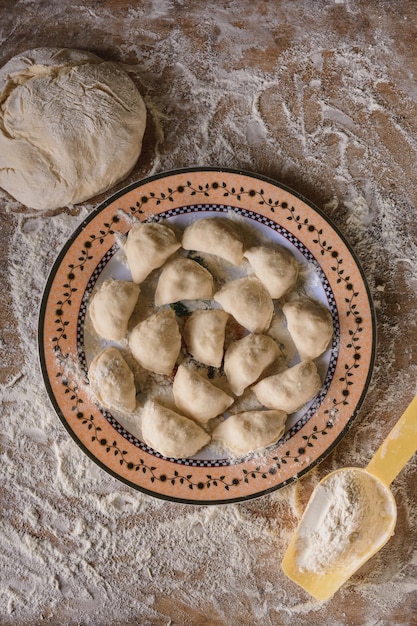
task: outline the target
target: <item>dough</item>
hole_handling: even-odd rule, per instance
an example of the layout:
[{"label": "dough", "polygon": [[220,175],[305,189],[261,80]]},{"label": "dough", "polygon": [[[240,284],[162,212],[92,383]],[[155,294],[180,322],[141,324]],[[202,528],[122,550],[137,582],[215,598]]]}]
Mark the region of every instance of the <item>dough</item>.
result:
[{"label": "dough", "polygon": [[145,405],[142,416],[142,435],[146,444],[164,456],[170,458],[187,458],[196,454],[199,450],[210,442],[210,436],[197,424],[192,420],[163,406],[152,400],[148,400]]},{"label": "dough", "polygon": [[224,369],[233,393],[239,396],[243,394],[244,390],[258,379],[267,367],[273,363],[281,354],[278,344],[270,337],[266,335],[252,333],[232,343],[225,352],[224,363]]},{"label": "dough", "polygon": [[155,296],[155,305],[159,306],[185,300],[194,300],[198,299],[209,300],[213,297],[213,278],[209,271],[192,259],[182,257],[178,257],[169,261],[164,266],[158,280]]},{"label": "dough", "polygon": [[0,185],[16,199],[31,208],[42,210],[52,209],[81,202],[108,189],[127,176],[134,166],[140,154],[146,122],[146,109],[141,96],[129,76],[118,64],[105,61],[91,53],[77,50],[53,48],[38,48],[15,55],[0,71]]},{"label": "dough", "polygon": [[177,240],[175,233],[170,227],[163,224],[150,222],[151,223],[138,223],[133,226],[129,232],[124,247],[129,268],[132,274],[133,281],[137,283],[143,282],[152,271],[162,266],[171,255],[182,246]]},{"label": "dough", "polygon": [[328,309],[320,302],[306,296],[300,296],[300,297],[285,303],[282,308],[287,321],[288,330],[293,340],[301,359],[313,359],[319,356],[326,351],[333,334],[333,325],[331,315]]},{"label": "dough", "polygon": [[88,375],[91,388],[99,403],[106,408],[119,410],[134,411],[136,404],[136,390],[133,374],[118,348],[113,347],[109,347],[99,353],[90,364]]},{"label": "dough", "polygon": [[278,410],[273,410],[269,411],[249,411],[234,415],[228,418],[216,427],[212,435],[213,440],[218,441],[225,447],[237,454],[246,454],[266,447],[278,441],[285,431],[285,424],[287,417],[285,412]]},{"label": "dough", "polygon": [[179,365],[173,384],[173,393],[176,406],[183,414],[202,423],[206,423],[211,419],[221,414],[234,403],[234,398],[230,396],[196,372],[186,368],[184,365]]},{"label": "dough", "polygon": [[110,279],[103,282],[103,283],[93,295],[89,304],[88,311],[95,330],[101,337],[111,341],[120,341],[127,335],[128,323],[136,304],[140,291],[140,287],[134,283],[127,281]]},{"label": "dough", "polygon": [[203,252],[215,255],[230,262],[235,265],[240,265],[243,259],[244,245],[236,226],[227,218],[205,218],[197,220],[185,229],[182,240],[182,247],[187,250],[191,250]]},{"label": "dough", "polygon": [[171,375],[181,348],[181,337],[174,311],[171,309],[157,312],[135,326],[130,335],[129,340],[129,346],[135,359],[146,369],[155,373]]},{"label": "dough", "polygon": [[222,310],[212,309],[214,310],[200,310],[194,311],[185,323],[183,334],[185,343],[188,351],[196,360],[206,365],[218,368],[221,366],[224,352],[225,330],[229,314]]},{"label": "dough", "polygon": [[260,403],[269,408],[282,410],[288,413],[292,413],[296,411],[313,398],[317,394],[321,387],[321,380],[314,362],[306,360],[280,373],[265,378],[251,388]]},{"label": "dough", "polygon": [[247,276],[228,283],[214,294],[214,300],[220,304],[224,310],[231,314],[239,324],[251,332],[257,333],[261,333],[268,329],[271,323],[273,312],[273,302],[268,292],[257,277],[253,276]]},{"label": "dough", "polygon": [[251,248],[245,252],[244,257],[247,258],[256,275],[261,281],[268,291],[272,298],[280,298],[291,290],[294,286],[297,280],[299,271],[299,265],[293,254],[289,250],[282,246],[276,245],[275,246],[259,245]]}]

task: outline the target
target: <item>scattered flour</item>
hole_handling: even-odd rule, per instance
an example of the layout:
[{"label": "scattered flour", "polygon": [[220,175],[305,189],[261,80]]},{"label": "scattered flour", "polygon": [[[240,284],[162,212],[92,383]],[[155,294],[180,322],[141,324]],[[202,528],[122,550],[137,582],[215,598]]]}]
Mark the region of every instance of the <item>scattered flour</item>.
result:
[{"label": "scattered flour", "polygon": [[[57,252],[94,205],[90,204],[46,216],[35,215],[0,194],[1,208],[12,228],[7,279],[13,318],[0,332],[0,365],[13,370],[1,385],[0,470],[3,509],[0,518],[0,620],[3,625],[76,624],[88,625],[138,624],[164,626],[251,624],[290,626],[308,623],[348,626],[359,613],[363,626],[386,623],[387,615],[415,615],[417,506],[409,497],[415,492],[415,464],[411,463],[395,482],[399,529],[388,545],[339,592],[337,602],[322,607],[283,577],[279,564],[291,533],[320,474],[344,465],[364,466],[417,389],[415,229],[404,226],[416,205],[416,91],[410,52],[397,44],[403,36],[402,10],[366,3],[366,23],[350,31],[363,6],[360,0],[247,4],[244,16],[241,2],[213,3],[209,11],[195,3],[155,0],[112,11],[105,2],[72,7],[55,0],[37,5],[38,22],[32,27],[34,2],[21,3],[15,23],[6,13],[0,27],[1,54],[4,62],[26,43],[28,48],[43,43],[52,23],[51,44],[94,50],[101,36],[109,57],[131,63],[130,71],[146,101],[150,119],[142,157],[127,182],[152,173],[190,165],[216,165],[250,169],[282,181],[321,206],[351,242],[364,267],[378,312],[379,354],[368,398],[353,428],[320,469],[282,491],[247,503],[198,508],[154,499],[128,488],[103,472],[73,442],[54,413],[43,386],[37,354],[37,319],[43,287]],[[16,323],[21,345],[9,344]],[[347,23],[346,31],[335,27]]]}]

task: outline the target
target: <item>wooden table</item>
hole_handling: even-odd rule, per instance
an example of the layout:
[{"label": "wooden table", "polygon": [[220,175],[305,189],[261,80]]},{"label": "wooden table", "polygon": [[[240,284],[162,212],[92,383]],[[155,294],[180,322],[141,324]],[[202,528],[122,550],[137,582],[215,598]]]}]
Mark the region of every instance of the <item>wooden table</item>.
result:
[{"label": "wooden table", "polygon": [[[84,215],[106,197],[106,193],[81,205],[39,215],[13,201],[5,192],[1,196],[1,383],[3,411],[0,433],[2,531],[0,535],[0,620],[2,624],[117,624],[225,626],[308,624],[363,626],[417,624],[417,526],[416,463],[414,459],[393,485],[399,512],[397,530],[391,542],[330,601],[320,606],[284,577],[279,566],[286,545],[314,485],[332,469],[346,465],[365,465],[416,392],[416,367],[417,105],[417,4],[411,1],[379,2],[364,0],[185,2],[164,0],[91,0],[80,3],[49,0],[31,2],[0,0],[0,64],[24,49],[45,46],[81,48],[130,65],[131,75],[146,100],[148,120],[143,152],[131,176],[117,187],[164,170],[195,165],[242,168],[272,177],[303,194],[323,210],[349,239],[365,270],[377,311],[378,353],[373,381],[359,416],[336,450],[306,477],[283,490],[255,500],[221,507],[194,507],[160,501],[131,490],[97,468],[72,442],[49,406],[38,370],[25,370],[28,355],[36,352],[36,319],[43,279],[60,247]],[[53,236],[48,249],[39,248],[39,268],[23,256],[37,241],[44,242]],[[27,325],[23,303],[27,296]]]}]

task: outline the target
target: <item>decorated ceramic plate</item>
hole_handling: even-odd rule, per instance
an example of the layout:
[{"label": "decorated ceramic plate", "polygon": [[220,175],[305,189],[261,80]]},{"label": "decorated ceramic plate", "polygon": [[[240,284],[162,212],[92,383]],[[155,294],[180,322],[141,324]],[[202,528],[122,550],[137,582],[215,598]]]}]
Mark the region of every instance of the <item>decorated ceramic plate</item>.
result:
[{"label": "decorated ceramic plate", "polygon": [[[55,410],[70,434],[87,455],[112,475],[136,489],[160,498],[189,503],[213,504],[241,501],[279,489],[302,476],[328,455],[350,427],[365,397],[372,371],[375,349],[375,322],[373,309],[364,275],[349,245],[323,213],[297,194],[276,182],[250,173],[212,168],[194,168],[157,175],[127,187],[104,202],[81,224],[60,253],[48,279],[41,307],[39,330],[39,351],[45,384]],[[109,344],[95,334],[88,313],[88,302],[95,289],[108,277],[131,280],[121,243],[135,221],[156,221],[170,225],[179,232],[196,219],[228,216],[251,234],[252,241],[277,243],[286,247],[296,256],[302,268],[302,290],[328,307],[333,321],[333,338],[327,351],[316,360],[323,385],[317,396],[300,410],[288,417],[285,434],[273,445],[239,459],[210,444],[190,459],[166,458],[146,444],[141,438],[140,413],[127,416],[104,409],[96,401],[88,385],[88,367],[95,355]],[[283,324],[276,337],[289,361],[296,359]],[[179,318],[189,315],[187,302],[172,305]],[[154,383],[169,386],[173,379],[160,377]],[[215,375],[225,375],[220,369]]]}]

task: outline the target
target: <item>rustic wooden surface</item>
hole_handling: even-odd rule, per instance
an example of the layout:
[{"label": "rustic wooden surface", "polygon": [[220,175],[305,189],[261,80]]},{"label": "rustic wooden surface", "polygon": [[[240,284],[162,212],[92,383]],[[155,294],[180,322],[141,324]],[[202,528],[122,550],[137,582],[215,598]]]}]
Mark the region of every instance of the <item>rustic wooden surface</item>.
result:
[{"label": "rustic wooden surface", "polygon": [[[417,3],[410,1],[335,0],[210,2],[155,0],[90,0],[82,2],[0,0],[0,65],[22,50],[42,46],[59,46],[87,49],[107,58],[136,66],[134,78],[150,110],[142,157],[132,173],[118,188],[156,171],[199,164],[244,168],[272,177],[297,190],[326,211],[349,238],[365,268],[377,307],[379,342],[377,365],[371,388],[356,424],[329,458],[290,492],[305,503],[314,483],[331,469],[362,458],[364,466],[416,391],[417,339],[415,317],[417,293],[415,243],[417,235]],[[417,625],[416,551],[417,531],[417,467],[415,459],[393,487],[399,510],[397,532],[391,543],[357,576],[353,584],[320,609],[313,603],[297,614],[281,605],[276,607],[268,594],[265,624]],[[147,583],[160,619],[135,613],[121,621],[110,611],[108,621],[85,612],[84,624],[252,625],[256,622],[238,568],[231,602],[236,609],[227,610],[225,598],[213,599],[209,581],[204,601],[193,601],[193,581],[188,579],[168,596],[158,592],[158,579]],[[18,374],[25,354],[21,351],[8,284],[9,241],[19,219],[34,213],[3,196],[0,200],[1,226],[0,267],[1,383]],[[243,119],[252,115],[244,95],[217,81],[216,70],[221,67],[223,82],[228,71],[259,76],[261,86],[255,106],[265,131],[264,142],[255,140],[243,151],[244,134],[237,133]],[[297,523],[283,495],[277,500],[254,501],[242,505],[246,520],[269,525],[272,519],[287,530]],[[248,544],[256,577],[268,571],[270,580],[283,584],[278,571],[282,553],[270,554]],[[208,98],[217,93],[209,115],[205,151],[194,146],[193,118],[201,119],[200,103],[206,89]],[[352,215],[352,192],[366,200],[368,227],[362,219],[356,229]],[[44,608],[42,623],[69,624],[63,605]],[[41,624],[38,605],[32,615],[21,619],[2,612],[1,623]],[[409,250],[407,259],[396,256],[391,237],[393,231],[406,242],[399,255]],[[384,594],[405,582],[400,601],[389,602]],[[180,80],[189,69],[198,77],[192,84]],[[5,490],[0,490],[0,511],[9,506]],[[288,593],[305,599],[301,591],[287,584]],[[159,49],[159,65],[151,64],[155,46]],[[320,57],[320,68],[315,58],[313,42]],[[372,595],[361,593],[371,584]],[[135,593],[147,595],[139,584]],[[198,85],[199,95],[187,88]],[[90,200],[96,205],[105,195]],[[347,62],[342,72],[341,57]],[[186,515],[178,505],[178,515]],[[236,45],[236,28],[240,38]]]}]

